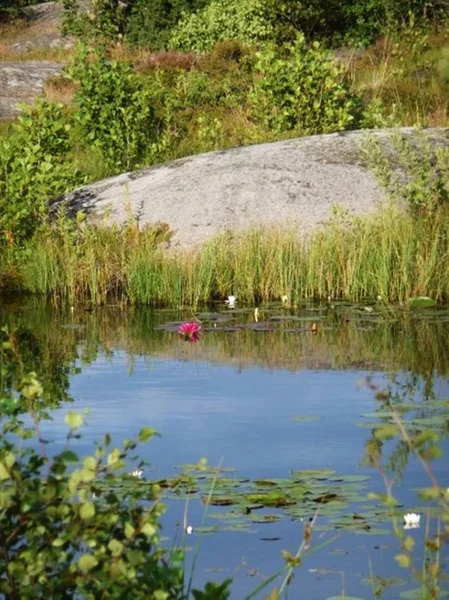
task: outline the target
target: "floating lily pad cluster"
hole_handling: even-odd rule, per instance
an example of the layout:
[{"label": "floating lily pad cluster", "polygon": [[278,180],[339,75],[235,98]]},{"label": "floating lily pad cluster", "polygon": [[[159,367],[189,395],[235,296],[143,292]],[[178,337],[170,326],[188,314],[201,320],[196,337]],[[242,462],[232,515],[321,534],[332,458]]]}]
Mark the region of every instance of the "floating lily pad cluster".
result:
[{"label": "floating lily pad cluster", "polygon": [[145,498],[155,484],[164,490],[166,499],[177,499],[183,501],[197,499],[204,505],[209,520],[218,523],[196,531],[209,532],[221,529],[230,530],[253,530],[255,526],[275,522],[286,517],[294,521],[307,521],[318,513],[316,529],[329,531],[339,529],[364,534],[377,534],[390,533],[392,529],[378,524],[388,522],[388,515],[383,507],[367,500],[369,475],[340,475],[330,469],[292,471],[290,477],[283,479],[260,479],[252,480],[239,477],[234,471],[195,465],[182,465],[182,474],[169,478],[151,481],[125,476],[122,481],[103,484],[105,493],[109,485],[113,485],[116,494],[119,488],[127,489],[131,486]]}]

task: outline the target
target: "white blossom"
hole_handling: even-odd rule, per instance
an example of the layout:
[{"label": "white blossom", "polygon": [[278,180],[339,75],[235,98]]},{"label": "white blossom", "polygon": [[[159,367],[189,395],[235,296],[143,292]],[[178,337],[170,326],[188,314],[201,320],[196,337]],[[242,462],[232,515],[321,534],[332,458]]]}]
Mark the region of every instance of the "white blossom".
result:
[{"label": "white blossom", "polygon": [[237,297],[233,295],[230,295],[225,301],[229,308],[235,308],[236,300],[237,302]]},{"label": "white blossom", "polygon": [[419,528],[420,524],[420,515],[415,513],[408,513],[404,515],[404,529],[414,529]]}]

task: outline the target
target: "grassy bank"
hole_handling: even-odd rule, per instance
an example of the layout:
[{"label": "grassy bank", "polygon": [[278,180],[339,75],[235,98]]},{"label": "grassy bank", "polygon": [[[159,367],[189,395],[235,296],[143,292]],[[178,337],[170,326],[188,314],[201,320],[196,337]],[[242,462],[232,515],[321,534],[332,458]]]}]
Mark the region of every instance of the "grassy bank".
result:
[{"label": "grassy bank", "polygon": [[257,304],[279,299],[286,294],[292,304],[304,298],[339,298],[355,301],[381,298],[389,302],[403,302],[414,296],[430,296],[441,303],[449,300],[449,212],[444,206],[433,213],[432,218],[419,218],[389,207],[366,219],[337,216],[321,230],[305,240],[299,238],[295,231],[286,229],[257,229],[241,234],[222,234],[197,250],[175,252],[165,247],[170,232],[162,228],[140,230],[132,224],[123,229],[90,226],[61,219],[57,225],[47,227],[19,252],[3,253],[3,286],[46,296],[56,303],[90,302],[100,305],[113,298],[136,304],[164,306],[198,306],[234,293],[242,303]]}]

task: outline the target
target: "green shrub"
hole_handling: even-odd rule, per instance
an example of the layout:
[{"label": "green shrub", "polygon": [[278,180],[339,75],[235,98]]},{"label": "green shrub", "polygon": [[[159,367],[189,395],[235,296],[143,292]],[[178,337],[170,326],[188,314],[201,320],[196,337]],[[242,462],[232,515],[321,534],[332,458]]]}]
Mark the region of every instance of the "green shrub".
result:
[{"label": "green shrub", "polygon": [[102,54],[83,47],[75,58],[68,72],[70,77],[79,87],[75,100],[74,118],[87,145],[91,145],[100,151],[107,165],[117,171],[133,169],[144,163],[157,149],[157,142],[160,132],[160,123],[156,116],[150,91],[144,88],[138,76],[127,63],[108,59]]},{"label": "green shrub", "polygon": [[[122,598],[128,595],[133,598],[176,599],[182,597],[182,555],[178,554],[178,565],[162,560],[164,553],[159,540],[159,519],[165,508],[158,500],[160,491],[157,485],[147,484],[121,473],[131,452],[135,449],[138,441],[126,440],[122,448],[110,448],[109,435],[104,436],[103,444],[97,445],[94,455],[81,460],[68,446],[71,439],[77,436],[84,419],[79,413],[68,413],[65,418],[69,428],[66,447],[52,458],[48,456],[45,443],[41,441],[41,451],[23,445],[23,440],[36,437],[36,431],[24,426],[17,416],[28,408],[36,422],[39,417],[43,391],[33,372],[22,380],[19,398],[2,399],[2,440],[0,446],[0,593],[8,598]],[[155,434],[151,428],[143,428],[139,435],[139,442],[145,442]],[[142,503],[142,486],[146,499]]]},{"label": "green shrub", "polygon": [[187,15],[203,8],[208,4],[209,0],[153,0],[149,2],[146,0],[138,0],[132,10],[127,29],[126,39],[131,45],[145,47],[155,50],[161,50],[166,48],[172,30],[181,18],[183,14]]},{"label": "green shrub", "polygon": [[126,31],[131,11],[134,4],[134,0],[128,0],[128,2],[122,2],[119,0],[96,0],[90,6],[90,10],[81,9],[78,0],[62,0],[64,12],[61,30],[64,35],[72,34],[86,40],[100,40],[105,41],[122,40]]},{"label": "green shrub", "polygon": [[213,0],[205,9],[189,15],[185,15],[174,29],[170,38],[169,46],[173,48],[184,51],[194,51],[200,53],[204,53],[214,46],[217,42],[229,39],[235,39],[247,44],[257,44],[274,38],[274,27],[270,20],[266,0]]},{"label": "green shrub", "polygon": [[269,40],[279,44],[294,41],[298,33],[303,33],[308,40],[320,39],[335,46],[346,44],[366,45],[373,41],[379,34],[399,28],[408,21],[410,14],[417,20],[435,25],[444,24],[445,16],[447,12],[443,0],[430,4],[425,0],[355,0],[307,0],[303,2],[290,2],[279,0],[213,0],[206,8],[193,14],[186,14],[174,29],[170,42],[173,48],[204,52],[216,42],[228,38],[256,44]]},{"label": "green shrub", "polygon": [[344,130],[354,126],[357,122],[359,107],[358,100],[350,92],[342,78],[342,69],[335,61],[330,53],[322,49],[317,41],[310,47],[306,44],[304,36],[300,34],[294,44],[287,45],[281,55],[272,44],[258,54],[255,69],[256,73],[251,95],[254,117],[262,121],[269,130],[280,132],[294,130],[306,135]]},{"label": "green shrub", "polygon": [[47,200],[72,188],[83,181],[82,175],[70,162],[70,132],[71,126],[66,117],[62,105],[40,101],[32,108],[24,106],[24,114],[18,118],[17,123],[13,126],[11,135],[0,140],[0,240],[18,243],[32,235],[47,213]]},{"label": "green shrub", "polygon": [[[87,413],[66,412],[65,419],[68,429],[66,442],[58,453],[40,434],[40,421],[48,418],[48,411],[67,399],[63,393],[69,383],[59,353],[56,368],[58,385],[53,385],[53,394],[49,397],[34,372],[27,373],[21,350],[29,354],[29,344],[18,345],[17,331],[2,327],[0,331],[1,384],[0,411],[0,597],[10,599],[31,600],[35,598],[81,598],[175,600],[188,600],[192,582],[192,576],[185,591],[184,547],[163,548],[160,538],[160,519],[165,510],[159,485],[128,473],[130,461],[141,469],[143,464],[135,454],[137,446],[147,442],[156,434],[151,427],[143,427],[136,438],[124,440],[122,447],[114,448],[107,433],[92,455],[81,458],[74,452],[73,440],[78,439]],[[231,579],[219,584],[207,583],[204,591],[191,589],[193,597],[208,600],[224,600],[229,599]],[[25,329],[21,334],[33,338]]]},{"label": "green shrub", "polygon": [[444,146],[436,146],[434,142],[419,132],[410,137],[396,132],[390,139],[395,155],[395,165],[398,169],[393,169],[391,157],[380,142],[373,137],[365,139],[365,151],[368,162],[379,182],[389,196],[399,204],[406,204],[414,217],[433,219],[436,212],[442,208],[446,210],[449,206],[449,148]]}]

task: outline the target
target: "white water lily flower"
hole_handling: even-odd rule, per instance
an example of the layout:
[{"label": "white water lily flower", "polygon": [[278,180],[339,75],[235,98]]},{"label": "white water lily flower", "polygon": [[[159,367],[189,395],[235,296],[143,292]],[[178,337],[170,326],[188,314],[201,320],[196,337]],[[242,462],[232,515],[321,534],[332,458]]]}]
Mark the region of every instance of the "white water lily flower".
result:
[{"label": "white water lily flower", "polygon": [[225,301],[229,308],[235,308],[236,300],[237,302],[237,297],[233,295],[230,295]]},{"label": "white water lily flower", "polygon": [[135,470],[130,473],[130,474],[135,477],[139,479],[141,479],[143,474],[143,470]]},{"label": "white water lily flower", "polygon": [[419,528],[420,524],[420,515],[415,513],[408,513],[404,515],[404,529],[414,529]]},{"label": "white water lily flower", "polygon": [[185,529],[185,531],[187,535],[191,535],[193,532],[193,527],[189,525]]}]

